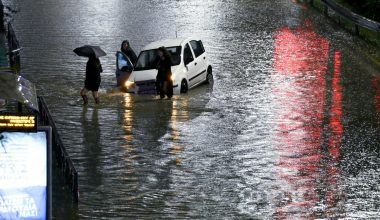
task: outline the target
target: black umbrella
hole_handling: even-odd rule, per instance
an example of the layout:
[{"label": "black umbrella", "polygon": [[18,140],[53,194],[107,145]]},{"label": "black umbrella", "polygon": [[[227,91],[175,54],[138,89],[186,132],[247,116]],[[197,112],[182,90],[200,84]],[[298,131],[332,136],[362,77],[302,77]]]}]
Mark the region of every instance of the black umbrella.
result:
[{"label": "black umbrella", "polygon": [[99,46],[83,45],[85,46],[79,47],[73,50],[77,55],[87,57],[94,56],[94,54],[96,58],[103,56],[107,55],[106,54]]}]

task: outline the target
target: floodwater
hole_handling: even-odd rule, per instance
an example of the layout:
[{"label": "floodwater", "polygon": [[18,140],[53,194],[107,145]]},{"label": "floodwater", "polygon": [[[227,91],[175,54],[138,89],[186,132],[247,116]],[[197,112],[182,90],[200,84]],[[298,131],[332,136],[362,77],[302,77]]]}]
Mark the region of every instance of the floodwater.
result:
[{"label": "floodwater", "polygon": [[[380,70],[371,65],[365,55],[371,47],[352,36],[318,13],[299,3],[289,0],[188,0],[152,0],[148,1],[96,0],[44,0],[24,1],[16,0],[11,3],[13,26],[23,48],[21,63],[24,76],[37,84],[39,95],[44,96],[56,121],[61,137],[79,173],[80,202],[76,205],[60,195],[60,185],[55,179],[53,207],[54,219],[316,219],[374,219],[380,216],[380,152],[379,148],[380,130]],[[197,35],[201,37],[213,67],[214,85],[201,85],[184,95],[177,95],[170,101],[151,96],[139,96],[121,93],[115,89],[115,53],[124,39],[128,39],[137,53],[151,41],[178,36]],[[100,96],[101,104],[96,106],[91,99],[88,107],[82,107],[79,93],[83,85],[86,59],[75,55],[71,50],[84,44],[100,45],[109,55],[101,58],[103,69]]]}]

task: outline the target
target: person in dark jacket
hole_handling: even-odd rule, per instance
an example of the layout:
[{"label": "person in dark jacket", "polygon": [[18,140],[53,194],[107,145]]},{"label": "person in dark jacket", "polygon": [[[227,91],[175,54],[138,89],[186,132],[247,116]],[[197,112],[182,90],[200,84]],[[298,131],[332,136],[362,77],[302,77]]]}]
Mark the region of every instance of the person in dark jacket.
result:
[{"label": "person in dark jacket", "polygon": [[92,91],[92,94],[96,104],[100,103],[99,102],[99,98],[98,91],[100,85],[101,79],[100,73],[103,71],[102,68],[101,64],[99,59],[94,56],[90,56],[88,62],[87,60],[86,69],[86,75],[84,84],[84,88],[82,89],[80,93],[83,99],[85,106],[88,102],[88,99],[87,95],[86,95],[88,91]]},{"label": "person in dark jacket", "polygon": [[156,79],[156,87],[161,99],[165,97],[165,94],[170,100],[173,95],[173,87],[171,67],[172,63],[171,55],[165,47],[159,47],[157,53],[158,53],[157,66],[158,71]]},{"label": "person in dark jacket", "polygon": [[137,57],[135,53],[131,47],[130,44],[128,40],[124,40],[121,45],[121,52],[125,54],[129,59],[133,65],[134,67],[137,61]]}]

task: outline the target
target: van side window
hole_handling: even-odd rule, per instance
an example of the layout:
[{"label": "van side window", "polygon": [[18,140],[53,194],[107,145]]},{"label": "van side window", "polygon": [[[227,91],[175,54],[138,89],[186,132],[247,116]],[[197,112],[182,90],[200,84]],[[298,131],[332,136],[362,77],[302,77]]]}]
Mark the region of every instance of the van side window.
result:
[{"label": "van side window", "polygon": [[186,65],[194,60],[194,58],[191,51],[189,44],[186,44],[185,48],[184,49],[184,61],[185,65]]},{"label": "van side window", "polygon": [[204,53],[205,51],[202,43],[199,39],[198,41],[193,40],[189,42],[191,43],[190,44],[193,50],[196,57],[197,57]]}]

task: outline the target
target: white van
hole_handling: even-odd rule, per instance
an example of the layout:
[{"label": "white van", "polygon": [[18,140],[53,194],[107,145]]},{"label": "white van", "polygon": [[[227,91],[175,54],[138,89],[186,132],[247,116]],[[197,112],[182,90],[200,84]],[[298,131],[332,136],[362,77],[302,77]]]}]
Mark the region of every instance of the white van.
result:
[{"label": "white van", "polygon": [[125,91],[140,94],[157,94],[155,84],[157,73],[156,65],[157,51],[158,48],[164,46],[171,53],[172,59],[172,69],[173,90],[174,94],[185,93],[190,89],[205,82],[210,83],[213,81],[212,68],[208,62],[208,58],[201,40],[196,38],[188,37],[190,38],[181,38],[169,39],[153,42],[145,46],[140,53],[136,64],[130,76],[123,86]]}]

